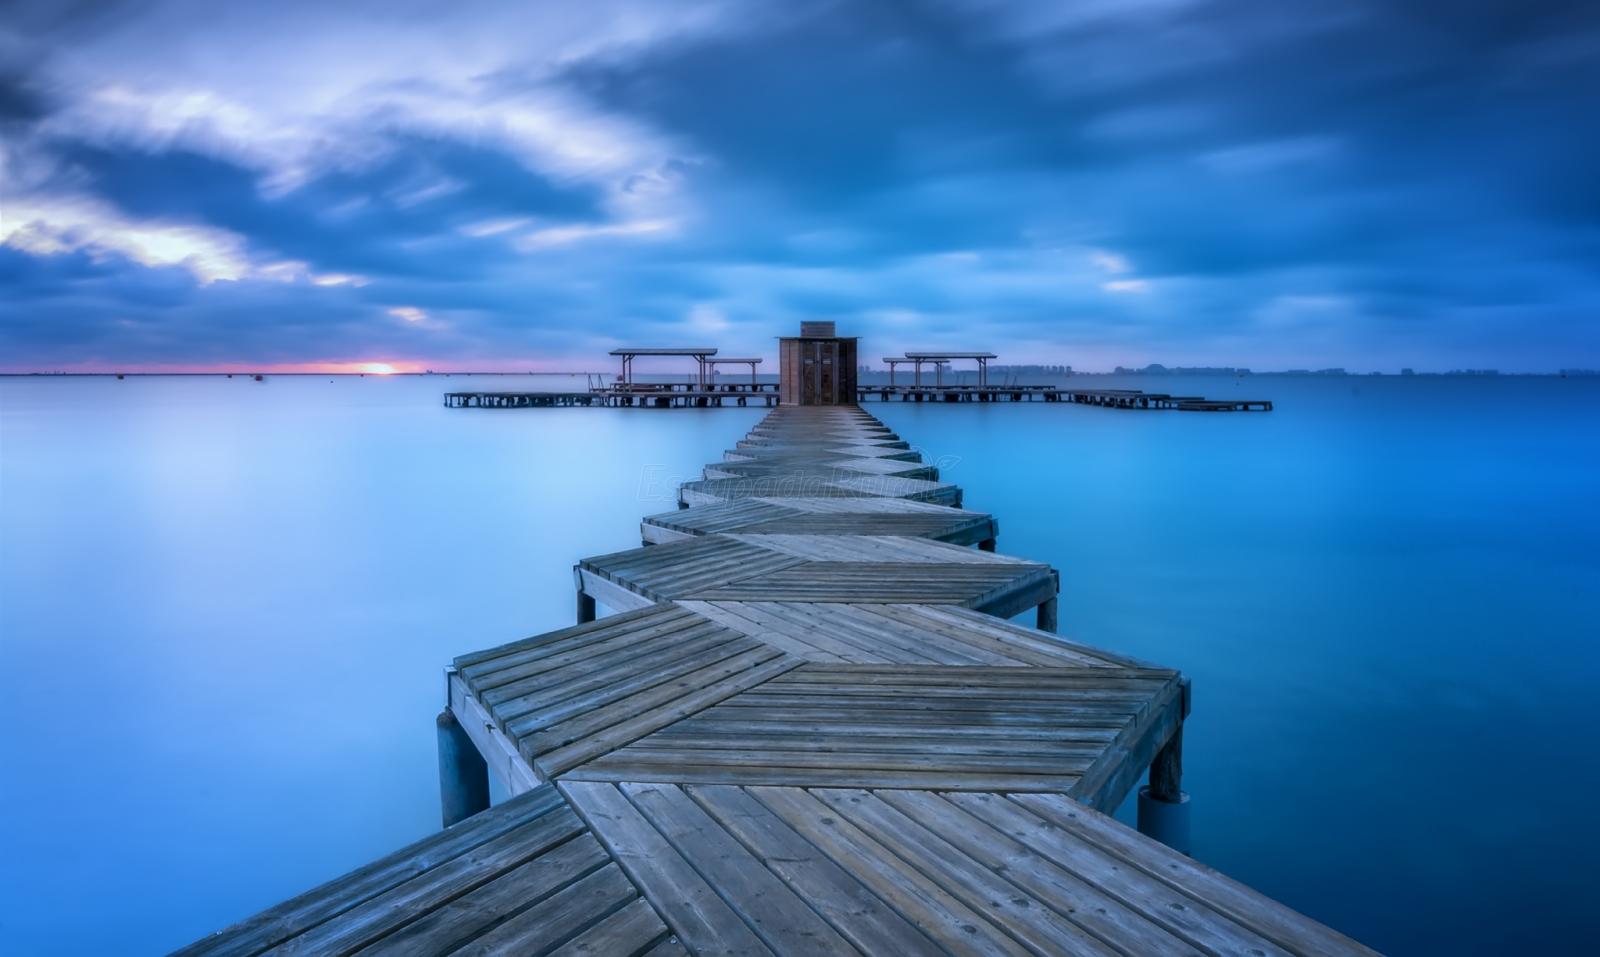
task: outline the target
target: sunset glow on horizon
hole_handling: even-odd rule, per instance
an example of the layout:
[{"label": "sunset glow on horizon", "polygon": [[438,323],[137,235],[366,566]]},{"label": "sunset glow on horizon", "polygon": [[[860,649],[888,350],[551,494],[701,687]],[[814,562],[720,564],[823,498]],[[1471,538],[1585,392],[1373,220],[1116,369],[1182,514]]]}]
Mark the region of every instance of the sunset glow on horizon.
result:
[{"label": "sunset glow on horizon", "polygon": [[[51,368],[39,369],[0,366],[0,375],[250,375],[254,374],[311,375],[410,375],[432,373],[444,375],[514,374],[582,375],[595,369],[551,368],[547,361],[509,362],[503,359],[490,362],[453,364],[436,368],[425,362],[413,360],[326,360],[284,363],[249,363],[234,361],[207,364],[193,363],[140,363],[112,364],[102,361],[66,364]],[[662,369],[667,373],[682,370]]]}]

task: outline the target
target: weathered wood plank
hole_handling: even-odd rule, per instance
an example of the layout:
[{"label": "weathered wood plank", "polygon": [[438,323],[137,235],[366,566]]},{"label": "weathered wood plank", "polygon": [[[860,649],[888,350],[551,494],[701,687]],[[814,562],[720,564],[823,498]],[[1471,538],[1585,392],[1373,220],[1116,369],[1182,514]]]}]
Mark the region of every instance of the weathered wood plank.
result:
[{"label": "weathered wood plank", "polygon": [[846,870],[911,923],[921,929],[952,955],[1028,954],[1027,950],[979,912],[969,907],[912,866],[908,865],[868,834],[844,819],[803,789],[787,787],[753,787],[746,790],[786,824]]},{"label": "weathered wood plank", "polygon": [[766,786],[880,788],[942,788],[954,791],[1002,792],[1069,792],[1079,779],[1072,775],[965,773],[936,769],[921,771],[859,770],[739,764],[729,765],[690,765],[675,761],[663,767],[632,759],[632,753],[627,758],[619,757],[585,764],[562,775],[562,781],[675,783],[680,784],[736,784],[746,786]]},{"label": "weathered wood plank", "polygon": [[998,873],[1102,941],[1128,954],[1200,954],[1199,950],[1139,912],[1130,909],[1103,892],[1090,880],[1060,867],[980,817],[931,791],[881,790],[874,795],[932,831],[990,871]]},{"label": "weathered wood plank", "polygon": [[511,800],[246,919],[176,952],[183,955],[213,955],[223,957],[260,953],[288,939],[304,933],[419,876],[534,821],[564,805],[555,789],[546,787]]},{"label": "weathered wood plank", "polygon": [[678,936],[687,942],[695,954],[773,954],[764,942],[614,785],[564,781],[558,786],[633,881]]},{"label": "weathered wood plank", "polygon": [[565,684],[556,689],[536,692],[525,699],[514,699],[497,712],[516,735],[521,736],[559,724],[685,675],[689,675],[728,659],[740,652],[764,647],[749,638],[724,632],[663,652],[657,667],[634,666],[625,671],[613,669],[604,674]]},{"label": "weathered wood plank", "polygon": [[962,902],[981,911],[990,920],[1021,944],[1038,953],[1082,954],[1115,957],[1119,952],[1066,917],[1027,894],[1023,888],[998,875],[948,841],[864,790],[816,789],[811,794],[888,848],[899,858],[912,865]]},{"label": "weathered wood plank", "polygon": [[670,604],[609,617],[601,622],[578,625],[457,657],[452,665],[465,676],[472,677],[480,673],[485,663],[494,662],[494,667],[503,667],[576,648],[588,643],[624,633],[646,622],[656,623],[686,617],[683,610]]},{"label": "weathered wood plank", "polygon": [[538,818],[453,859],[423,871],[411,879],[360,904],[341,914],[338,920],[325,922],[279,944],[271,952],[279,955],[349,953],[413,921],[578,835],[584,826],[568,807],[561,806]]},{"label": "weathered wood plank", "polygon": [[[357,954],[436,954],[452,952],[465,943],[477,939],[501,922],[504,916],[574,885],[582,885],[588,877],[609,864],[610,858],[591,835],[579,832],[575,837],[481,885],[362,947]],[[612,907],[638,896],[613,865],[610,870],[615,879],[609,888]],[[539,931],[558,941],[562,936],[546,924]],[[607,906],[607,902],[595,902],[590,909]],[[583,924],[593,920],[592,911]]]},{"label": "weathered wood plank", "polygon": [[[594,925],[552,952],[552,957],[611,957],[615,955],[640,953],[647,950],[650,955],[681,955],[685,953],[675,939],[668,939],[669,932],[661,918],[645,900],[637,899]],[[507,948],[511,953],[527,953],[519,948]]]},{"label": "weathered wood plank", "polygon": [[[572,722],[558,726],[541,741],[539,733],[524,741],[522,748],[537,769],[548,779],[699,711],[745,689],[756,685],[798,665],[798,661],[773,652],[768,655],[764,652],[751,652],[707,670],[704,684],[684,679],[690,690],[675,697],[662,696],[663,702],[618,722],[609,714],[593,720],[575,719],[585,723],[571,728]],[[558,746],[543,751],[544,746],[558,742]],[[630,709],[638,705],[629,699]]]},{"label": "weathered wood plank", "polygon": [[[614,911],[622,908],[637,915],[637,923],[625,928],[608,927],[612,949],[596,953],[631,953],[648,947],[664,937],[667,929],[605,851],[600,851],[605,865],[563,885],[549,896],[524,898],[521,909],[515,904],[490,913],[494,916],[514,915],[459,949],[451,949],[443,943],[436,949],[417,949],[417,955],[450,953],[452,957],[538,954],[573,950],[574,939],[584,934],[599,935]],[[627,936],[613,936],[619,929]]]},{"label": "weathered wood plank", "polygon": [[[1025,809],[1034,820],[1005,815],[1027,834],[1037,833],[1037,823],[1050,824],[1059,834],[1078,838],[1114,857],[1123,869],[1134,872],[1136,881],[1165,885],[1242,926],[1273,940],[1282,949],[1299,955],[1376,954],[1372,950],[1182,854],[1176,852],[1066,798],[1049,795],[1019,795],[1009,799],[995,797],[979,802],[974,813],[987,816],[1008,803]],[[999,815],[984,817],[996,827],[1005,827]],[[1048,845],[1030,844],[1042,853],[1048,853]],[[951,800],[959,805],[966,799],[958,797]]]},{"label": "weathered wood plank", "polygon": [[712,817],[780,879],[804,899],[859,950],[866,954],[921,954],[935,949],[936,945],[912,923],[871,892],[869,888],[740,787],[714,786],[693,786],[685,790]]},{"label": "weathered wood plank", "polygon": [[775,952],[787,955],[827,955],[854,953],[855,949],[801,898],[775,876],[680,789],[673,785],[622,783],[618,787],[668,841]]}]

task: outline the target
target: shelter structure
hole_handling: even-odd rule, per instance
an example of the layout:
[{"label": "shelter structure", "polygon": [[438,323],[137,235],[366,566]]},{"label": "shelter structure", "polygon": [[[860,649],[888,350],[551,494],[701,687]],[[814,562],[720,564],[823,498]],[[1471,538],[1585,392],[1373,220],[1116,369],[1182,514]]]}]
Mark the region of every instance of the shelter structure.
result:
[{"label": "shelter structure", "polygon": [[922,363],[936,363],[964,359],[976,360],[978,368],[978,388],[987,387],[987,360],[998,357],[992,352],[956,352],[906,351],[905,356],[916,365],[917,381],[920,386],[920,369]]},{"label": "shelter structure", "polygon": [[707,360],[718,352],[717,348],[675,347],[667,348],[647,347],[624,347],[611,350],[610,355],[621,358],[621,372],[618,385],[625,390],[634,386],[633,371],[633,362],[638,357],[691,357],[697,362],[697,387],[702,390],[706,387],[706,376]]},{"label": "shelter structure", "polygon": [[785,405],[855,405],[857,398],[857,338],[837,336],[834,322],[801,322],[800,336],[780,338],[780,402]]},{"label": "shelter structure", "polygon": [[888,384],[891,389],[895,387],[895,378],[897,366],[903,364],[911,364],[914,360],[903,357],[883,357],[882,361],[888,365],[889,373],[889,380]]}]

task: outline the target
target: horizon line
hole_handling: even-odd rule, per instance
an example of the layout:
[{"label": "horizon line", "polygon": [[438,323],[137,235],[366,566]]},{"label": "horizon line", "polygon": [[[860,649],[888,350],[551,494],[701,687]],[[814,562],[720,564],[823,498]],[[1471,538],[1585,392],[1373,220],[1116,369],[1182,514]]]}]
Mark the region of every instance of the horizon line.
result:
[{"label": "horizon line", "polygon": [[[55,377],[232,377],[236,376],[329,377],[375,377],[379,378],[445,376],[614,376],[614,370],[562,370],[426,369],[415,370],[341,369],[313,370],[264,367],[219,369],[101,370],[36,369],[24,371],[0,369],[0,378]],[[1141,368],[1120,367],[1110,370],[1083,370],[1065,366],[1066,372],[1040,374],[1078,376],[1148,375],[1153,376],[1216,376],[1391,377],[1400,378],[1448,376],[1468,378],[1522,377],[1600,377],[1600,369],[1568,368],[1549,370],[1511,370],[1488,368],[1420,369],[1405,367],[1398,371],[1352,370],[1343,367],[1256,370],[1246,367],[1214,366],[1180,367],[1153,363]],[[643,373],[647,376],[692,377],[692,372]],[[887,369],[861,365],[857,371],[887,375]],[[1041,369],[1057,363],[1026,363],[1012,365]],[[946,375],[974,374],[974,370],[950,370]],[[761,373],[758,377],[776,381],[777,373]],[[724,376],[746,381],[748,375],[729,373]],[[991,373],[1008,366],[990,366]]]}]

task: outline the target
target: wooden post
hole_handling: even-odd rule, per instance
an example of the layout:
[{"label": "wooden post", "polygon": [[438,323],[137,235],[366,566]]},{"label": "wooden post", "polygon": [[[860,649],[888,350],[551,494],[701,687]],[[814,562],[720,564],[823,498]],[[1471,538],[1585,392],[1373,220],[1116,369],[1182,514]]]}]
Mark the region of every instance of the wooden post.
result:
[{"label": "wooden post", "polygon": [[980,551],[991,552],[996,552],[997,540],[992,537],[987,539],[983,540],[978,543],[978,547]]},{"label": "wooden post", "polygon": [[1037,606],[1037,614],[1036,627],[1040,630],[1052,633],[1057,631],[1058,604],[1059,600],[1058,596],[1053,596]]},{"label": "wooden post", "polygon": [[576,616],[578,625],[595,621],[597,614],[595,598],[580,589],[577,591],[576,606]]},{"label": "wooden post", "polygon": [[1171,737],[1153,759],[1149,771],[1149,783],[1138,792],[1137,827],[1140,832],[1184,854],[1190,853],[1189,796],[1181,789],[1182,767],[1182,726],[1180,722]]},{"label": "wooden post", "polygon": [[446,708],[436,718],[438,744],[442,821],[444,827],[449,827],[489,807],[489,782],[487,765],[451,710]]},{"label": "wooden post", "polygon": [[1157,753],[1150,766],[1148,792],[1153,799],[1173,803],[1179,802],[1181,796],[1183,727],[1180,722],[1166,745]]}]

